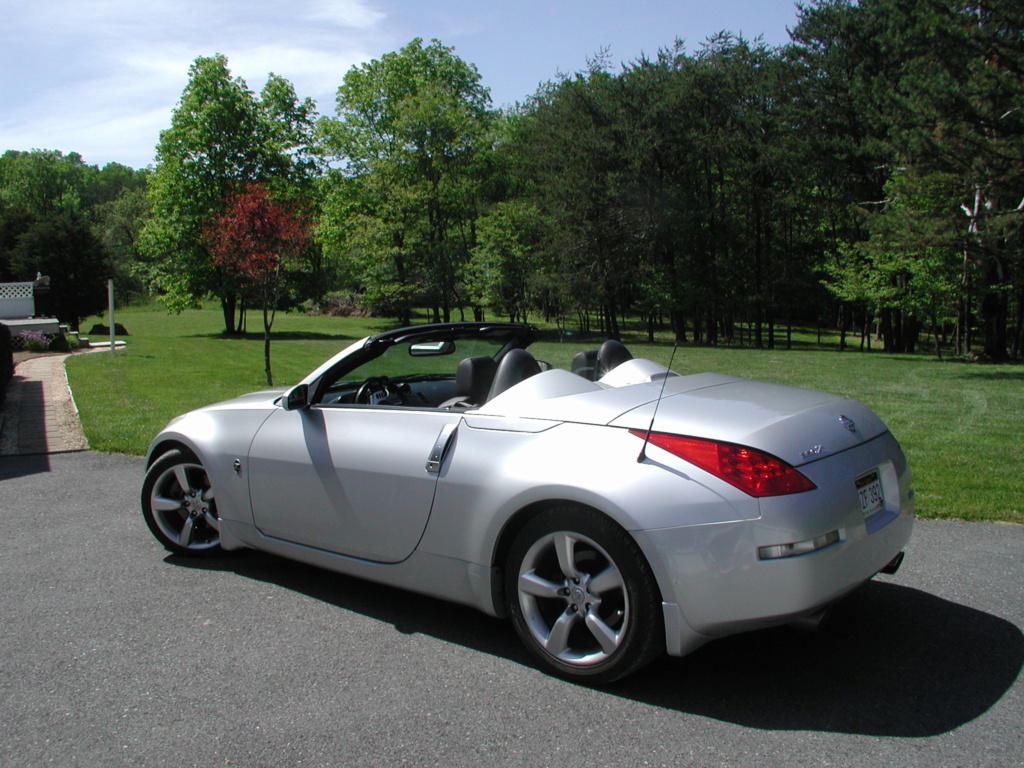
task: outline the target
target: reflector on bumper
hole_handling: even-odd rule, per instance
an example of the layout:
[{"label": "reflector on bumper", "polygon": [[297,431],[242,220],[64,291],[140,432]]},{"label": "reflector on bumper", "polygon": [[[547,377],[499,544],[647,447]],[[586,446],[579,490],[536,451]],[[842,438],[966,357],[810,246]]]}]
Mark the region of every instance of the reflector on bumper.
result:
[{"label": "reflector on bumper", "polygon": [[798,542],[758,547],[758,558],[762,560],[775,559],[802,555],[819,550],[839,541],[839,530],[834,530],[825,534],[809,539]]}]

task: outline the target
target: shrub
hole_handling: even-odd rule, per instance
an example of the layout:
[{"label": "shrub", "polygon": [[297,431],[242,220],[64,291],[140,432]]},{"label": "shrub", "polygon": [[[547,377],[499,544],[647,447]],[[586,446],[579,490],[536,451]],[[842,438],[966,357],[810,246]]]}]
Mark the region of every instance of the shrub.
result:
[{"label": "shrub", "polygon": [[21,331],[20,335],[23,349],[34,352],[42,352],[49,350],[49,339],[46,334],[39,331]]},{"label": "shrub", "polygon": [[66,336],[59,334],[50,339],[49,344],[49,350],[57,352],[71,352],[72,348]]}]

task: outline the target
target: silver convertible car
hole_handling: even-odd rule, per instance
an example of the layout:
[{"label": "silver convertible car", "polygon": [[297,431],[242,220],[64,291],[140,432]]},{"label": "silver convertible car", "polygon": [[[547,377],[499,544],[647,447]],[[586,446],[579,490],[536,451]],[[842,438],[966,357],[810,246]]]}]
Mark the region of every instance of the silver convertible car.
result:
[{"label": "silver convertible car", "polygon": [[652,361],[636,358],[616,340],[576,354],[570,371],[551,367],[527,351],[539,334],[533,326],[501,323],[453,323],[402,328],[354,342],[288,390],[258,392],[190,412],[173,420],[151,443],[141,497],[143,516],[156,538],[171,552],[204,557],[246,547],[476,607],[492,616],[507,616],[540,666],[573,680],[599,685],[623,677],[665,652],[681,656],[717,637],[773,625],[815,622],[831,604],[880,572],[895,573],[914,525],[911,474],[899,444],[876,414],[852,399],[713,373],[679,375]]}]

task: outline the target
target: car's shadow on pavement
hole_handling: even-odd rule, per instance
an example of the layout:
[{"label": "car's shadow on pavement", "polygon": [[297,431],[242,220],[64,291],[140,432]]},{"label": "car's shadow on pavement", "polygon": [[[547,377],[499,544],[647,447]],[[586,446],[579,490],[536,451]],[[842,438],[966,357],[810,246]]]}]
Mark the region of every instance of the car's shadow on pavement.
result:
[{"label": "car's shadow on pavement", "polygon": [[[926,737],[948,732],[982,715],[1011,688],[1024,665],[1024,635],[1015,625],[997,617],[914,589],[879,580],[870,582],[837,605],[827,625],[815,634],[783,626],[717,640],[684,658],[665,657],[623,681],[597,690],[651,705],[755,728],[774,730],[799,730],[900,737]],[[344,576],[261,553],[247,552],[204,562],[170,555],[166,560],[174,565],[232,571],[244,577],[270,583],[395,626],[398,633],[419,633],[529,666],[531,662],[509,623],[486,616],[473,609]]]},{"label": "car's shadow on pavement", "polygon": [[784,627],[720,639],[681,659],[666,659],[623,682],[617,693],[650,704],[669,707],[753,728],[820,731],[895,737],[926,737],[948,732],[984,714],[1013,686],[1024,664],[1024,635],[1016,625],[990,614],[890,582],[871,581],[837,605],[827,625],[817,634]]}]

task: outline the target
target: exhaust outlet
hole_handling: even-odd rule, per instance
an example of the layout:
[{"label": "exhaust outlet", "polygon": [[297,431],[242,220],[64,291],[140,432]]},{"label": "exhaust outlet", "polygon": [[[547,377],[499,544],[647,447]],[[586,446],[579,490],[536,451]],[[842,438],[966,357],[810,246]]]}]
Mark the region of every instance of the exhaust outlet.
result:
[{"label": "exhaust outlet", "polygon": [[898,571],[903,561],[905,554],[902,550],[885,566],[881,569],[880,573],[888,575],[893,575]]},{"label": "exhaust outlet", "polygon": [[832,606],[829,605],[813,613],[790,622],[789,625],[802,631],[813,632],[817,632],[824,626],[832,611]]}]

